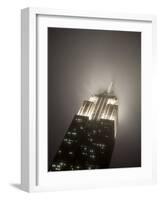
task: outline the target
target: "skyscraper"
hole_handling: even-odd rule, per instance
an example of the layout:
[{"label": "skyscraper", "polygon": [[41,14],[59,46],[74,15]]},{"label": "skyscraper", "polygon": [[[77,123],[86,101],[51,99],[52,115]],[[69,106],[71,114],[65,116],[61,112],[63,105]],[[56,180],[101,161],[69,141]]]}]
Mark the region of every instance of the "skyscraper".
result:
[{"label": "skyscraper", "polygon": [[49,166],[49,171],[61,171],[70,170],[93,169],[98,169],[109,168],[111,158],[114,147],[117,132],[118,114],[118,100],[113,91],[113,84],[111,83],[107,91],[105,91],[102,93],[91,96],[89,99],[84,101],[78,112],[74,117],[72,121],[56,154],[54,158],[51,166]]}]

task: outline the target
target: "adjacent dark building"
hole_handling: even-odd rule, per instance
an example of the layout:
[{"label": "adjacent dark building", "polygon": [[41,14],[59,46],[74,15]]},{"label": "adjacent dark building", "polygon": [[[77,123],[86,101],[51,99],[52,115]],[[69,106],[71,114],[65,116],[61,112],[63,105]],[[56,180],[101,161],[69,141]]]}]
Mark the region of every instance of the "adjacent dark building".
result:
[{"label": "adjacent dark building", "polygon": [[68,129],[60,146],[54,158],[51,166],[49,166],[49,171],[58,171],[73,170],[94,169],[98,169],[109,168],[111,158],[114,147],[117,130],[118,116],[118,99],[114,94],[112,90],[112,84],[109,90],[102,93],[90,97],[88,101],[86,99],[83,104],[76,115],[75,115],[71,124]]}]

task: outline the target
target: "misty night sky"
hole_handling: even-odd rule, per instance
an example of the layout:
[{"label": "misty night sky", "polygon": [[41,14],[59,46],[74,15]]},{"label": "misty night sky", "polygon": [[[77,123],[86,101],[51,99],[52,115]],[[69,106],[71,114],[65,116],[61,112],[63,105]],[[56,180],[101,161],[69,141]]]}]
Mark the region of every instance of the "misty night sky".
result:
[{"label": "misty night sky", "polygon": [[110,82],[114,80],[114,91],[119,100],[119,123],[116,141],[113,155],[110,167],[136,167],[141,165],[141,32],[135,32],[113,31],[78,29],[48,28],[48,160],[50,165],[56,152],[74,116],[78,111],[83,101],[88,99],[91,95],[107,89]]}]

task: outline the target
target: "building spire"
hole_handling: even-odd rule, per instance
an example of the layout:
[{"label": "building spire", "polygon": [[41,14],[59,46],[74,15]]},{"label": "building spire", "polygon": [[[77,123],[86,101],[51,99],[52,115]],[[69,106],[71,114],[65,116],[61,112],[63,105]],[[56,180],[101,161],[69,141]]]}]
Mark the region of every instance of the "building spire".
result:
[{"label": "building spire", "polygon": [[111,81],[108,87],[108,90],[107,90],[109,94],[113,92],[114,85],[113,81]]}]

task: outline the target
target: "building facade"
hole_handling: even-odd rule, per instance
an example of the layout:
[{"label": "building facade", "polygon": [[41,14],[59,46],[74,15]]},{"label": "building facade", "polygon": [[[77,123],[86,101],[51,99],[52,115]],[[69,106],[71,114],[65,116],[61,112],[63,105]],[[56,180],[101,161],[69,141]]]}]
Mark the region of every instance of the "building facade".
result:
[{"label": "building facade", "polygon": [[97,169],[102,169],[109,168],[117,133],[118,115],[118,99],[114,94],[112,90],[106,91],[100,94],[94,95],[89,98],[89,100],[85,100],[80,108],[78,112],[74,117],[71,124],[68,129],[60,146],[54,158],[51,166],[49,166],[49,171],[57,171],[74,170]]}]

